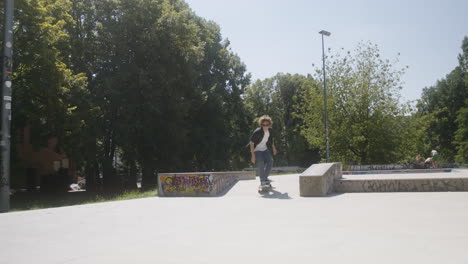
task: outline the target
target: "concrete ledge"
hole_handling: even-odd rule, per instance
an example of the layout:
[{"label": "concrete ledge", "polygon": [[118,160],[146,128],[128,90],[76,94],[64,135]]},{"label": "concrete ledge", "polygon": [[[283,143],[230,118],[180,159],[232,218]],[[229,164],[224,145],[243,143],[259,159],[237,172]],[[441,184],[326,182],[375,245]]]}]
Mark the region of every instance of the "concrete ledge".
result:
[{"label": "concrete ledge", "polygon": [[[385,164],[363,165],[347,165],[345,169],[345,170],[352,171],[367,171],[388,170],[397,170],[418,169],[424,169],[424,165],[421,166],[420,164],[408,163],[410,164]],[[460,166],[459,164],[455,163],[440,163],[438,167],[439,169],[444,168],[459,168]]]},{"label": "concrete ledge", "polygon": [[[277,174],[286,173],[300,173],[304,172],[306,168],[304,168],[296,166],[291,166],[287,167],[272,167],[271,169],[271,173],[279,173]],[[251,167],[249,168],[244,168],[243,171],[257,171],[257,168]]]},{"label": "concrete ledge", "polygon": [[237,172],[234,172],[237,174],[238,178],[238,180],[255,180],[256,178],[256,171],[241,171]]},{"label": "concrete ledge", "polygon": [[383,170],[363,171],[343,171],[343,175],[366,175],[387,174],[419,174],[440,173],[448,173],[452,172],[453,169],[448,168],[450,169],[415,169],[395,170]]},{"label": "concrete ledge", "polygon": [[329,194],[333,192],[334,184],[335,179],[340,179],[342,176],[342,163],[324,163],[322,164],[315,164],[310,167],[299,176],[300,196],[324,196]]},{"label": "concrete ledge", "polygon": [[356,192],[436,192],[459,191],[468,191],[468,178],[427,178],[407,179],[403,179],[339,179],[334,182],[334,188],[335,192],[343,193]]},{"label": "concrete ledge", "polygon": [[255,179],[255,174],[251,172],[192,172],[188,173],[158,173],[158,195],[162,197],[210,197],[219,196],[226,192],[230,188],[239,180]]}]

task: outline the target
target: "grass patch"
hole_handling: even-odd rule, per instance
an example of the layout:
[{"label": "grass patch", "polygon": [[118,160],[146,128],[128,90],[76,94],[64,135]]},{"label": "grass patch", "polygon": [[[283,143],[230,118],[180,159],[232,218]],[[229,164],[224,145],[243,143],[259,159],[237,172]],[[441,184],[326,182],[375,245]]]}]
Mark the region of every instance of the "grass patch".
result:
[{"label": "grass patch", "polygon": [[144,191],[134,190],[119,194],[103,195],[84,192],[74,192],[54,194],[28,193],[17,193],[11,196],[10,197],[10,212],[19,211],[42,209],[69,206],[117,201],[146,198],[157,196],[157,190]]}]

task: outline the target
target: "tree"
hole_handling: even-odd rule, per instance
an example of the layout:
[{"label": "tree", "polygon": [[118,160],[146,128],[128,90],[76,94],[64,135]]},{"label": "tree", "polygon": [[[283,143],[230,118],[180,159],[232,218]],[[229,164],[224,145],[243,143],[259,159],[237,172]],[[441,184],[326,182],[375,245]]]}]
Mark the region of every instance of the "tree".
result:
[{"label": "tree", "polygon": [[104,179],[110,186],[119,185],[122,179],[118,177],[112,162],[115,158],[116,151],[121,151],[130,165],[137,161],[141,165],[143,173],[143,186],[154,188],[155,168],[161,169],[174,167],[181,157],[188,128],[183,126],[185,118],[190,110],[188,98],[192,92],[191,79],[193,75],[192,66],[202,57],[201,42],[197,35],[198,30],[186,5],[181,1],[104,1],[96,2],[97,18],[98,67],[92,83],[94,92],[95,103],[101,108],[102,118],[99,129],[102,133],[102,138],[98,139],[99,159],[103,165]]},{"label": "tree", "polygon": [[108,1],[95,1],[95,15],[90,11],[88,16],[96,19],[94,42],[89,45],[96,48],[96,62],[90,83],[93,104],[98,107],[97,138],[98,159],[102,166],[105,185],[121,185],[114,163],[116,152],[124,159],[124,163],[134,171],[139,166],[143,172],[143,188],[154,188],[155,171],[170,171],[238,168],[242,163],[240,142],[246,117],[240,97],[249,81],[249,76],[245,74],[246,69],[239,57],[230,51],[228,41],[223,41],[218,25],[196,16],[183,1],[143,1]]},{"label": "tree", "polygon": [[457,113],[457,117],[456,121],[459,129],[455,133],[455,143],[457,150],[456,161],[460,163],[468,163],[468,100],[466,97],[468,97],[468,37],[465,37],[462,44],[462,52],[459,56],[459,61],[460,67],[464,75],[465,97],[465,106],[460,109]]},{"label": "tree", "polygon": [[250,118],[241,98],[250,82],[250,76],[239,56],[232,52],[229,41],[222,38],[219,26],[196,15],[183,0],[18,0],[17,5],[15,75],[14,113],[13,126],[18,129],[29,123],[36,131],[33,141],[40,146],[44,134],[57,135],[73,161],[86,168],[88,188],[102,174],[105,189],[112,192],[136,187],[136,172],[142,170],[144,188],[154,188],[156,172],[163,171],[240,169],[246,165],[243,146],[248,139]]},{"label": "tree", "polygon": [[97,30],[98,30],[96,0],[69,0],[72,6],[69,13],[73,19],[73,23],[66,24],[66,30],[70,36],[69,43],[65,52],[69,55],[65,57],[67,59],[67,63],[73,72],[78,73],[83,73],[87,77],[86,88],[86,92],[77,108],[81,120],[81,127],[77,129],[73,135],[74,142],[70,146],[79,156],[75,157],[84,168],[86,177],[86,190],[89,192],[96,191],[98,187],[99,165],[96,161],[98,154],[98,139],[103,137],[103,132],[99,129],[101,122],[102,111],[98,103],[99,99],[95,97],[95,91],[94,78],[99,70],[100,65],[98,59],[99,52],[103,51],[99,46]]},{"label": "tree", "polygon": [[[403,145],[405,135],[409,134],[405,115],[409,113],[409,107],[400,105],[400,79],[405,69],[394,69],[397,61],[391,62],[387,59],[381,59],[378,47],[370,43],[360,43],[356,49],[354,54],[348,51],[343,57],[340,53],[327,57],[327,96],[329,128],[330,151],[332,160],[364,164],[386,163],[398,161],[405,158],[407,154]],[[323,110],[323,83],[315,85],[303,93],[302,103],[297,106],[296,115],[304,121],[300,133],[305,136],[310,145],[325,151],[325,138]],[[316,79],[321,79],[322,71],[317,68]]]},{"label": "tree", "polygon": [[464,163],[464,164],[468,163],[468,99],[465,100],[466,107],[461,108],[458,112],[458,115],[456,121],[459,129],[455,132],[455,142],[457,150],[456,161],[460,163]]},{"label": "tree", "polygon": [[[31,126],[34,131],[30,142],[36,147],[43,146],[47,137],[54,136],[58,137],[61,144],[60,151],[67,150],[67,154],[73,159],[79,155],[78,151],[70,147],[75,139],[75,133],[81,125],[82,121],[78,107],[82,103],[82,99],[85,95],[86,78],[85,74],[75,73],[67,66],[67,48],[69,37],[65,29],[67,25],[74,22],[69,14],[71,7],[70,2],[63,0],[46,1],[42,0],[21,0],[16,2],[15,17],[15,30],[14,35],[15,39],[14,70],[13,108],[12,131],[14,145],[22,141],[20,131],[26,126]],[[15,156],[12,162],[17,162]]]},{"label": "tree", "polygon": [[222,39],[219,26],[211,22],[199,20],[202,38],[205,42],[205,55],[202,61],[197,65],[200,75],[195,81],[196,101],[193,105],[192,114],[189,122],[192,128],[189,133],[193,150],[190,154],[192,158],[192,163],[196,170],[231,170],[245,167],[248,162],[245,157],[246,150],[242,147],[248,142],[248,132],[249,118],[241,97],[250,81],[250,75],[246,73],[246,67],[239,57],[230,50],[230,42]]},{"label": "tree", "polygon": [[466,36],[462,45],[463,53],[459,55],[459,65],[444,78],[438,81],[435,86],[424,88],[421,98],[418,103],[418,111],[420,115],[429,117],[430,124],[427,130],[426,135],[427,153],[432,149],[438,149],[442,160],[454,162],[457,151],[457,141],[455,137],[456,132],[459,128],[457,121],[460,109],[464,108],[466,98],[468,98],[468,89],[466,59],[468,52],[468,39]]}]

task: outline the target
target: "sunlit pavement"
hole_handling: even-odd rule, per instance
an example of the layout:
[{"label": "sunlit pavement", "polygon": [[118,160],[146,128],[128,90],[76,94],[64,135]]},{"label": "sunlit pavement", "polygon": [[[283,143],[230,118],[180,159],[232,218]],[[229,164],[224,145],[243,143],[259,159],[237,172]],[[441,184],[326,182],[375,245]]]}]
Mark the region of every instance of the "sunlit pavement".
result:
[{"label": "sunlit pavement", "polygon": [[298,175],[273,176],[275,192],[263,197],[257,193],[258,181],[240,181],[222,198],[153,198],[13,213],[0,214],[0,263],[16,264],[25,263],[239,263],[443,263],[468,263],[468,192],[418,193],[365,193],[337,194],[319,198],[307,198],[299,197]]}]

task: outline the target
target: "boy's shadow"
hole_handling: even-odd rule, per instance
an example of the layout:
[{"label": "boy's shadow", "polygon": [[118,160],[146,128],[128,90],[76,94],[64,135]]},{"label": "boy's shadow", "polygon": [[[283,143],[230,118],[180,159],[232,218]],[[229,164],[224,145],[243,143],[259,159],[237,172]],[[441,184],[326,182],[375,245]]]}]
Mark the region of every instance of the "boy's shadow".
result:
[{"label": "boy's shadow", "polygon": [[293,199],[288,195],[287,191],[286,193],[282,193],[275,190],[272,190],[267,193],[263,194],[260,195],[264,198],[275,199]]}]

